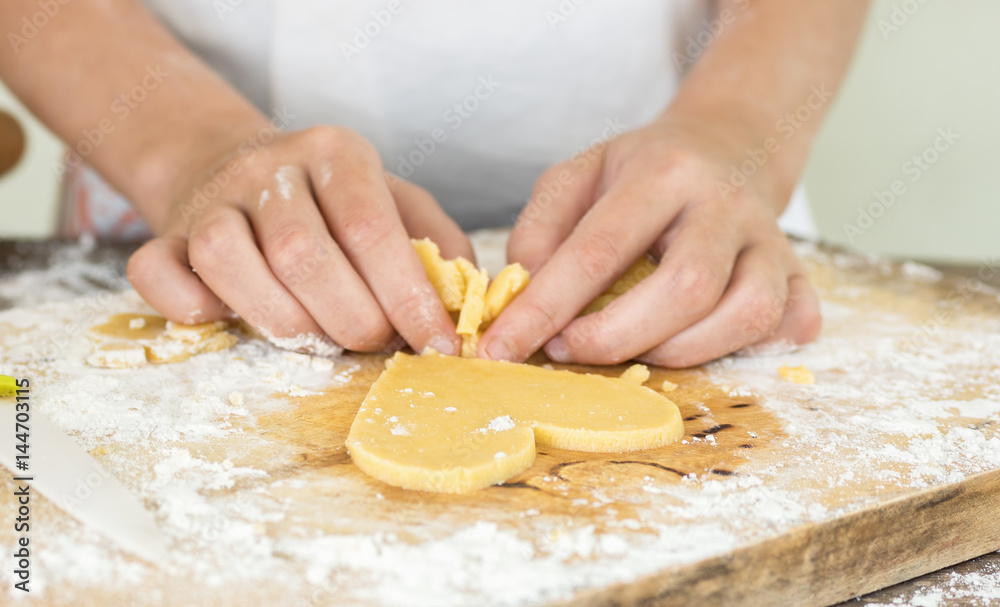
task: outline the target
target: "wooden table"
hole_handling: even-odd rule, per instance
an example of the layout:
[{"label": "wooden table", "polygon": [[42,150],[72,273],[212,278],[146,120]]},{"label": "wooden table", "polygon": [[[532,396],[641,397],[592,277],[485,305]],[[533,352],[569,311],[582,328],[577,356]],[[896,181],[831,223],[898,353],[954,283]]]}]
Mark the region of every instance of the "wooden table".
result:
[{"label": "wooden table", "polygon": [[[867,595],[844,604],[844,605],[904,602],[911,599],[918,590],[932,588],[942,580],[949,580],[954,573],[980,572],[986,575],[998,575],[1000,557],[996,554],[990,554],[935,573],[931,573],[907,582]],[[37,243],[20,243],[2,242],[0,246],[0,275],[21,272],[35,268],[45,267],[54,253],[68,246],[64,243],[53,242]],[[130,245],[114,244],[102,244],[92,248],[87,255],[105,265],[121,270],[129,252],[134,248]],[[918,513],[922,508],[942,512],[949,502],[958,507],[971,504],[975,505],[960,494],[950,494],[931,492],[926,503],[918,504],[915,509],[911,503],[903,509],[910,515]],[[90,277],[83,280],[77,287],[83,292],[92,293],[103,289],[120,287],[122,283]],[[974,481],[965,489],[971,493],[977,491],[989,491],[990,486],[995,491],[1000,481],[1000,474],[993,477],[984,477]],[[733,572],[737,572],[736,579],[739,579],[740,564],[722,559],[715,565],[720,573],[727,573],[718,578],[723,581],[731,580]],[[750,405],[741,404],[748,398],[736,396],[731,392],[727,395],[713,394],[721,402],[725,401],[729,407],[741,407]],[[589,604],[609,604],[609,594],[605,592],[584,593],[583,598],[589,597]],[[535,480],[526,476],[524,480],[514,479],[515,483],[506,485],[514,490],[507,499],[516,500],[518,483],[530,489]],[[741,417],[743,409],[736,409],[731,415],[732,419],[727,418],[726,424],[732,423],[737,426],[746,422],[748,418]],[[690,385],[696,384],[695,377],[681,372],[667,375],[683,384],[683,379],[688,379]],[[700,433],[702,440],[719,432],[719,441],[727,441],[726,433],[714,431],[714,427]],[[591,460],[604,462],[607,458],[594,458],[584,455],[572,463],[579,464]],[[551,467],[557,472],[568,469],[565,462],[560,463],[557,458]],[[728,469],[716,466],[713,468],[721,478],[733,473]],[[849,561],[839,560],[829,564],[850,569],[851,565]],[[733,594],[727,594],[723,589],[715,591],[717,596],[732,598]],[[0,310],[16,302],[0,300]],[[618,598],[627,601],[631,593],[627,590]],[[752,566],[743,568],[747,574],[753,574],[756,570]],[[930,532],[929,537],[942,537],[928,528],[922,532]],[[898,550],[901,545],[890,543],[884,546]],[[664,604],[673,604],[665,595],[660,597]],[[975,273],[978,268],[967,268],[963,271]],[[891,512],[894,506],[886,506],[883,512]],[[910,567],[915,571],[921,568],[911,563]],[[716,421],[721,417],[714,406]],[[996,535],[997,529],[991,528],[989,533]],[[733,443],[734,450],[744,446]],[[781,576],[782,571],[774,571],[775,575]],[[986,522],[996,526],[996,520]],[[891,553],[885,555],[886,559],[895,555]],[[707,577],[705,583],[714,583]],[[776,557],[775,563],[780,563],[781,559]],[[543,461],[546,456],[540,453],[540,457]],[[1000,283],[1000,278],[993,279]],[[755,429],[759,426],[749,425]],[[764,432],[771,431],[765,428]]]}]

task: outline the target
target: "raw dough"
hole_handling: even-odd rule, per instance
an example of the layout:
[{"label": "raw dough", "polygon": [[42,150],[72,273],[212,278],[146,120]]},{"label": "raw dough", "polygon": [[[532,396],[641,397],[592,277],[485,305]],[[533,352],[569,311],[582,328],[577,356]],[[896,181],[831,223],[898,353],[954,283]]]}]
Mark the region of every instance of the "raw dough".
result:
[{"label": "raw dough", "polygon": [[785,365],[778,368],[778,374],[785,380],[793,383],[810,385],[815,383],[815,377],[811,370],[804,366],[792,367]]},{"label": "raw dough", "polygon": [[[397,352],[369,391],[353,423],[346,444],[354,463],[366,473],[387,483],[404,488],[451,493],[468,491],[499,483],[528,468],[534,462],[536,445],[591,452],[624,452],[657,447],[679,440],[684,431],[678,408],[664,396],[641,385],[651,376],[645,365],[633,365],[617,379],[476,358],[476,346],[485,329],[529,283],[529,273],[519,264],[508,265],[491,284],[487,272],[463,258],[444,260],[437,245],[426,239],[412,241],[429,279],[449,311],[457,314],[456,331],[463,338],[462,357],[450,357],[431,352],[418,357]],[[649,274],[655,265],[644,257],[587,309],[598,310]]]},{"label": "raw dough", "polygon": [[127,368],[140,366],[149,362],[158,364],[180,362],[200,353],[217,351],[226,349],[237,343],[237,337],[224,331],[228,325],[221,321],[191,325],[174,324],[159,316],[135,314],[117,314],[111,316],[107,323],[89,328],[88,334],[92,339],[99,342],[87,360],[89,365],[105,368]]},{"label": "raw dough", "polygon": [[466,289],[465,278],[455,260],[443,260],[438,245],[427,238],[420,240],[411,240],[431,283],[439,294],[448,312],[456,312],[461,309]]},{"label": "raw dough", "polygon": [[486,269],[478,269],[469,261],[461,257],[451,260],[443,260],[437,244],[426,238],[412,241],[431,283],[437,291],[448,312],[459,312],[456,321],[456,331],[462,339],[461,356],[466,357],[476,357],[479,339],[489,325],[515,296],[522,292],[529,282],[529,273],[519,264],[510,264],[503,269],[491,284]]},{"label": "raw dough", "polygon": [[534,462],[536,445],[588,452],[624,452],[653,448],[677,441],[683,434],[683,424],[677,406],[661,394],[635,383],[645,369],[640,364],[626,372],[630,379],[614,378],[476,358],[450,357],[431,352],[420,356],[397,353],[387,364],[387,369],[373,384],[354,421],[346,443],[353,461],[364,472],[389,484],[410,489],[450,493],[465,492],[501,482],[527,469]]},{"label": "raw dough", "polygon": [[602,310],[614,300],[636,285],[655,271],[657,265],[648,255],[644,255],[629,267],[625,274],[581,311],[581,315],[587,315]]},{"label": "raw dough", "polygon": [[[472,263],[461,257],[451,260],[442,259],[439,246],[429,239],[411,240],[429,278],[449,312],[459,312],[455,329],[463,340],[461,356],[466,357],[476,357],[479,339],[488,326],[513,299],[525,289],[529,281],[529,273],[519,264],[510,264],[503,269],[491,284],[485,269],[476,269]],[[580,312],[581,316],[599,311],[647,277],[656,269],[657,265],[648,255],[644,255],[629,267],[626,273]]]},{"label": "raw dough", "polygon": [[641,364],[634,364],[627,369],[620,377],[622,379],[636,384],[637,385],[642,385],[650,378],[650,372],[646,366]]}]

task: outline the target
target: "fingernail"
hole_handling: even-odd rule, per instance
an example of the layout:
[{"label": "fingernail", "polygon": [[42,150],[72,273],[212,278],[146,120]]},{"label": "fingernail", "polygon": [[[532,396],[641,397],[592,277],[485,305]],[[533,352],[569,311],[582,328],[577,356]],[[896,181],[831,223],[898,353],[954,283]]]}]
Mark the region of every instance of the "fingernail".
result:
[{"label": "fingernail", "polygon": [[387,353],[391,354],[403,349],[408,345],[406,341],[402,336],[397,334],[393,339],[386,347],[383,351]]},{"label": "fingernail", "polygon": [[569,363],[569,353],[564,338],[561,336],[556,336],[549,341],[545,348],[545,352],[550,359],[556,362],[565,363]]},{"label": "fingernail", "polygon": [[424,352],[428,349],[432,349],[442,354],[455,356],[459,353],[459,346],[451,339],[443,335],[438,335],[431,338],[425,347]]},{"label": "fingernail", "polygon": [[491,360],[500,361],[509,361],[513,359],[510,349],[502,338],[495,338],[485,348],[486,353]]}]

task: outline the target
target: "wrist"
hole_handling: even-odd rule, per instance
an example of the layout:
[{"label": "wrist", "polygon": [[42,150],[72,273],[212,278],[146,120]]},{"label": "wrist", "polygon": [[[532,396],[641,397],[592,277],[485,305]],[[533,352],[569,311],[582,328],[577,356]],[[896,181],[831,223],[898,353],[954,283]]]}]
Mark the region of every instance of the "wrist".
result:
[{"label": "wrist", "polygon": [[685,102],[672,105],[656,120],[656,124],[678,128],[702,142],[702,148],[719,168],[717,190],[724,195],[747,190],[774,211],[776,217],[783,212],[796,185],[801,165],[800,158],[776,128],[774,121],[755,113],[748,107],[736,107],[732,104],[714,107],[709,104],[690,104]]}]

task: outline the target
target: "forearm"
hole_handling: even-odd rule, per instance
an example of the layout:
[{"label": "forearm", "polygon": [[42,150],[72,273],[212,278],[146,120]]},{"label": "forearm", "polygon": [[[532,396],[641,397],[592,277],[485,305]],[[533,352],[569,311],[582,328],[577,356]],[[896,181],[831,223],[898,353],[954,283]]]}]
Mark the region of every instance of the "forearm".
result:
[{"label": "forearm", "polygon": [[721,0],[715,18],[716,38],[693,66],[675,100],[664,114],[665,118],[689,117],[718,130],[717,137],[731,145],[735,154],[744,155],[747,149],[762,148],[770,138],[779,148],[751,178],[764,195],[783,208],[800,175],[811,143],[829,107],[831,94],[837,90],[850,59],[868,7],[867,0],[806,1],[796,0]]},{"label": "forearm", "polygon": [[[265,117],[167,32],[136,0],[100,0],[65,4],[34,36],[0,47],[0,76],[38,117],[131,200],[155,232],[165,223],[168,204],[187,178],[267,122]],[[0,23],[19,24],[40,10],[35,0],[6,0],[0,4]]]}]

